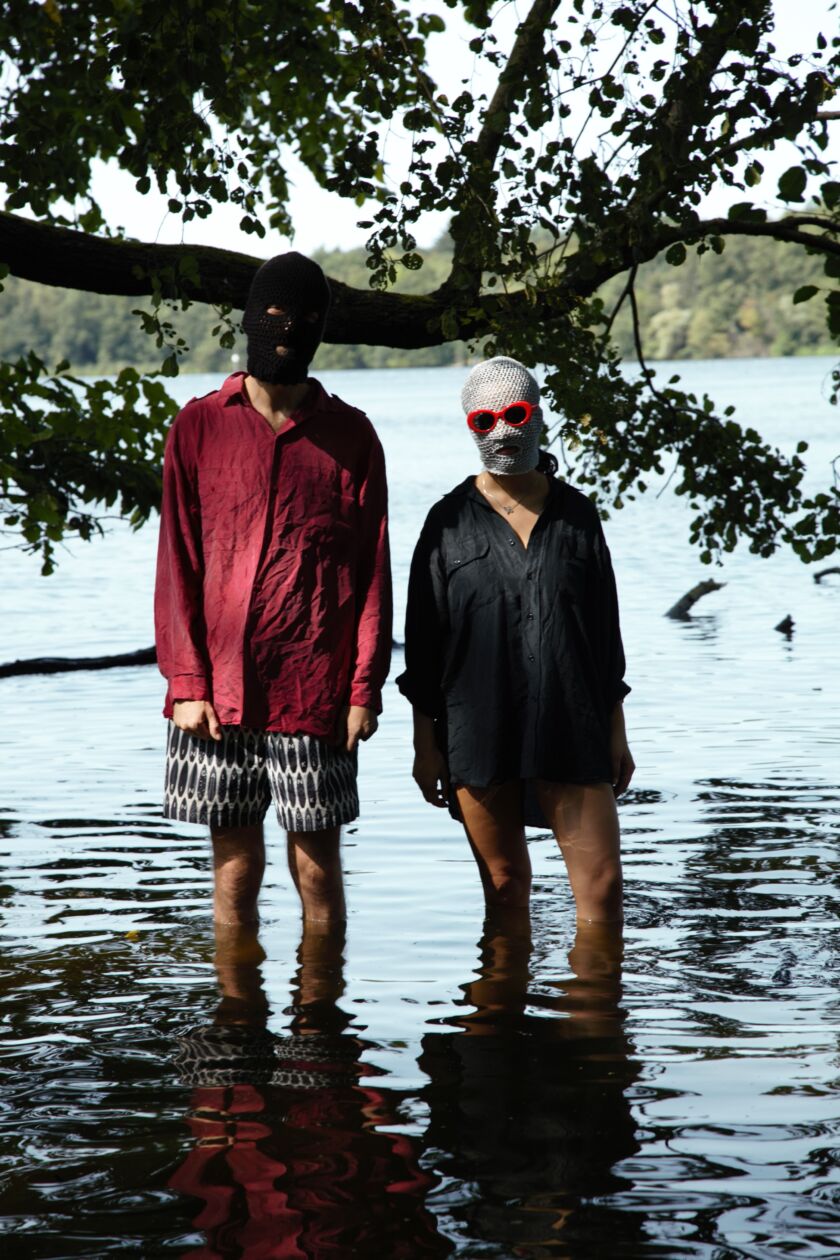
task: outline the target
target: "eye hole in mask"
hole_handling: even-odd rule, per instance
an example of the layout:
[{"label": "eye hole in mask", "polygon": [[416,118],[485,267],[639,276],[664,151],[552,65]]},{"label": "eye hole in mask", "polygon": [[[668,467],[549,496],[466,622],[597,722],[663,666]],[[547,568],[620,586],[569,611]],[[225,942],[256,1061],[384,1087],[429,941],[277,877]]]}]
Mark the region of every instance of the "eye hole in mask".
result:
[{"label": "eye hole in mask", "polygon": [[488,434],[495,428],[499,419],[503,419],[507,424],[517,428],[525,425],[531,417],[535,408],[533,404],[526,401],[521,401],[510,404],[497,412],[490,409],[476,409],[467,414],[467,424],[475,432],[479,434]]},{"label": "eye hole in mask", "polygon": [[[287,320],[294,319],[296,312],[287,312],[284,308],[277,306],[269,306],[266,310],[266,314],[273,318],[284,318]],[[302,315],[303,321],[312,325],[317,324],[321,317],[321,312],[315,310],[311,310]]]}]

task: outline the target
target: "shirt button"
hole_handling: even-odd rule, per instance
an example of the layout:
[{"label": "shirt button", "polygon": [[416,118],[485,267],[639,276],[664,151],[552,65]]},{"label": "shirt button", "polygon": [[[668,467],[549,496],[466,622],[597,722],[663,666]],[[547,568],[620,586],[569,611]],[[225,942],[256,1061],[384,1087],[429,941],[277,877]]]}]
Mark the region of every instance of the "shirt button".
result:
[{"label": "shirt button", "polygon": [[511,538],[510,540],[509,538],[509,545],[514,546],[515,546],[515,540]]},{"label": "shirt button", "polygon": [[533,662],[535,658],[534,657],[533,655],[529,654],[528,659],[531,662]]},{"label": "shirt button", "polygon": [[534,614],[535,613],[532,612],[528,613],[528,620],[533,620],[534,618]]}]

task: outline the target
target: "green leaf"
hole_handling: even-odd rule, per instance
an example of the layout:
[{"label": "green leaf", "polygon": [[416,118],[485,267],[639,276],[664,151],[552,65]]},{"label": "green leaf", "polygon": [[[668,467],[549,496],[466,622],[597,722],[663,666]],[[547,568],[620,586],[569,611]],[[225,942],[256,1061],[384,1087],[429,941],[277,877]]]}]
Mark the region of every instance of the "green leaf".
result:
[{"label": "green leaf", "polygon": [[727,214],[728,219],[751,222],[764,222],[768,219],[766,210],[755,206],[749,202],[736,203],[729,207]]},{"label": "green leaf", "polygon": [[432,14],[423,14],[418,20],[418,28],[422,34],[443,33],[447,29],[443,18],[438,15]]},{"label": "green leaf", "polygon": [[422,131],[427,126],[429,119],[429,114],[427,108],[423,107],[416,107],[407,111],[403,117],[403,123],[407,131]]},{"label": "green leaf", "polygon": [[665,258],[668,263],[673,266],[679,266],[684,263],[687,256],[686,246],[681,242],[676,242],[669,247],[665,254]]},{"label": "green leaf", "polygon": [[840,204],[840,182],[834,180],[830,180],[821,185],[821,194],[824,202],[827,208],[832,209]]},{"label": "green leaf", "polygon": [[802,166],[795,166],[788,169],[780,178],[778,182],[779,197],[788,202],[800,202],[804,200],[803,196],[807,183],[807,175]]},{"label": "green leaf", "polygon": [[799,287],[795,292],[793,296],[793,304],[800,304],[806,302],[815,296],[819,291],[818,285],[808,284]]}]

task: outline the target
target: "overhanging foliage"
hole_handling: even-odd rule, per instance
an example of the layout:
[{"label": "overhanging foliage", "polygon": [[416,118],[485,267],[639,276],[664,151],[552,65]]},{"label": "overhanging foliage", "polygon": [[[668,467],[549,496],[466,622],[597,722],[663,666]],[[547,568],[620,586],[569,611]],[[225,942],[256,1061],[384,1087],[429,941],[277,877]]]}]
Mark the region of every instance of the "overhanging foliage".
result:
[{"label": "overhanging foliage", "polygon": [[[802,459],[785,458],[706,399],[657,383],[649,369],[634,383],[621,375],[609,335],[614,317],[594,294],[613,275],[630,274],[620,299],[634,312],[637,266],[662,253],[678,267],[692,250],[735,248],[744,236],[764,236],[821,256],[827,283],[799,287],[793,300],[824,300],[830,332],[840,339],[840,186],[825,156],[840,57],[840,40],[820,37],[811,53],[779,59],[772,44],[773,5],[766,0],[657,3],[650,0],[535,0],[506,47],[489,5],[477,0],[459,5],[473,29],[469,54],[494,70],[495,88],[485,96],[472,90],[469,64],[459,94],[445,96],[426,70],[426,42],[444,27],[439,16],[419,16],[388,0],[282,5],[184,0],[9,1],[0,16],[0,46],[15,69],[3,90],[0,178],[8,193],[0,220],[0,256],[15,276],[94,291],[138,294],[152,299],[140,317],[162,351],[162,373],[174,374],[183,350],[176,323],[179,304],[192,299],[218,306],[218,338],[230,338],[229,318],[259,260],[208,248],[128,243],[108,228],[90,190],[93,158],[112,159],[133,176],[141,194],[155,182],[187,224],[226,201],[240,205],[245,231],[290,230],[285,153],[292,148],[322,186],[340,197],[375,202],[368,239],[369,290],[338,286],[328,341],[423,347],[462,337],[546,367],[549,398],[575,479],[605,501],[619,504],[673,465],[673,487],[696,508],[691,531],[706,561],[744,539],[761,555],[788,543],[805,559],[827,556],[840,536],[840,497],[835,486],[809,499],[802,494]],[[46,560],[64,531],[91,532],[96,516],[78,505],[115,500],[140,523],[155,506],[154,466],[172,403],[130,372],[97,393],[29,356],[0,373],[0,402],[6,414],[0,468],[6,494],[21,496],[7,515]],[[414,231],[424,211],[447,211],[454,245],[450,275],[425,296],[401,295],[390,290],[399,270],[423,267]],[[382,162],[383,133],[399,123],[412,137],[410,169],[393,175]],[[766,152],[792,144],[799,155],[770,191],[765,176]],[[737,191],[727,217],[703,217],[703,197],[720,184]],[[782,215],[770,218],[764,205],[771,193]],[[637,350],[644,366],[643,330],[636,319]]]}]

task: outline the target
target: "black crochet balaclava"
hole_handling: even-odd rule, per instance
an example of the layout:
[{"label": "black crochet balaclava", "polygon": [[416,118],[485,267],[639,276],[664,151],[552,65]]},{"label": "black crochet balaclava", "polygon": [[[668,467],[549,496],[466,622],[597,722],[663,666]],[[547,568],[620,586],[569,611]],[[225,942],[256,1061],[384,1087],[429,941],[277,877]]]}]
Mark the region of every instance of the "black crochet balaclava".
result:
[{"label": "black crochet balaclava", "polygon": [[[322,338],[331,296],[328,282],[320,266],[298,252],[293,251],[273,257],[259,268],[252,282],[242,321],[248,347],[247,370],[255,378],[273,384],[296,384],[306,380],[309,366]],[[269,315],[266,310],[274,305],[282,310],[283,315]],[[276,354],[276,346],[287,347],[286,354]]]}]

